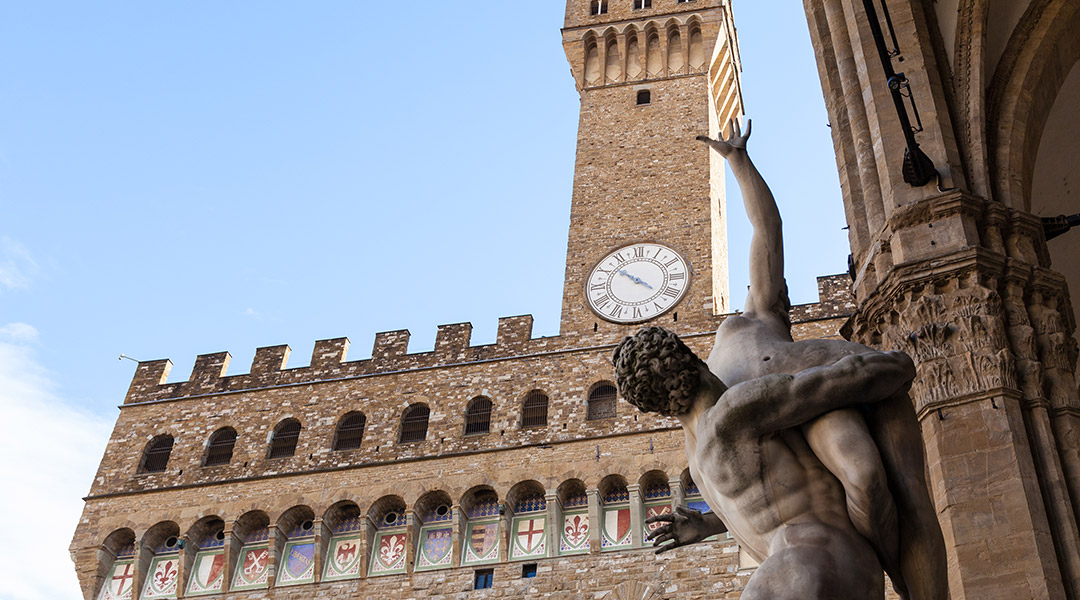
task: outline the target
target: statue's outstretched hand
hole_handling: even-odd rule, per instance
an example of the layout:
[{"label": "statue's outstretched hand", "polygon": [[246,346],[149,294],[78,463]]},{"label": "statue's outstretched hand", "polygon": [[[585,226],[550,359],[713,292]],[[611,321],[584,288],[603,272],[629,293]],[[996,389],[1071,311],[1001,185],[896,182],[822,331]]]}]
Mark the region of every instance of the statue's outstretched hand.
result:
[{"label": "statue's outstretched hand", "polygon": [[747,141],[751,135],[752,123],[748,118],[746,134],[742,134],[738,120],[732,119],[730,123],[731,136],[723,140],[713,140],[707,136],[701,135],[697,136],[696,139],[704,142],[714,149],[726,158],[738,151],[746,152]]},{"label": "statue's outstretched hand", "polygon": [[647,539],[651,540],[656,548],[655,553],[659,554],[675,548],[699,542],[712,535],[726,530],[721,523],[718,531],[717,523],[712,523],[699,511],[678,506],[673,513],[658,515],[646,519],[646,524],[657,523],[666,523],[648,534]]}]

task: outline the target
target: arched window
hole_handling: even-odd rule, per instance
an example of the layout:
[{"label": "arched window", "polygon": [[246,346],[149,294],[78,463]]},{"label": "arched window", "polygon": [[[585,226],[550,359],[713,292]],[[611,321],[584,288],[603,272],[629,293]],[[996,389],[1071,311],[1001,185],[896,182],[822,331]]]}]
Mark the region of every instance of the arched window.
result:
[{"label": "arched window", "polygon": [[681,33],[674,27],[668,31],[668,70],[669,74],[674,74],[680,72],[685,63],[683,52]]},{"label": "arched window", "polygon": [[140,473],[153,473],[165,471],[170,457],[174,442],[173,436],[167,434],[156,437],[149,442],[145,449],[138,471]]},{"label": "arched window", "polygon": [[488,433],[490,429],[492,407],[492,403],[489,399],[482,397],[476,397],[469,404],[466,411],[465,426],[465,435]]},{"label": "arched window", "polygon": [[696,69],[702,67],[705,62],[705,58],[703,44],[703,37],[699,26],[695,23],[690,30],[689,45],[689,62],[690,66]]},{"label": "arched window", "polygon": [[647,75],[654,76],[661,74],[663,64],[662,59],[662,51],[659,36],[655,31],[648,33],[647,40],[647,56],[646,63]]},{"label": "arched window", "polygon": [[523,404],[521,428],[538,427],[542,427],[547,425],[549,397],[539,390],[533,390],[527,394]]},{"label": "arched window", "polygon": [[639,90],[636,95],[636,105],[647,105],[651,103],[651,91],[647,89],[643,90]]},{"label": "arched window", "polygon": [[403,412],[401,431],[399,442],[404,443],[422,441],[426,439],[430,410],[425,404],[417,404],[409,407]]},{"label": "arched window", "polygon": [[610,82],[619,81],[621,77],[621,58],[619,53],[617,41],[613,34],[608,37],[606,44],[606,57],[605,76]]},{"label": "arched window", "polygon": [[587,419],[590,420],[610,418],[616,416],[616,410],[617,390],[615,386],[610,383],[604,382],[594,385],[588,396]]},{"label": "arched window", "polygon": [[360,448],[363,438],[364,431],[366,424],[366,417],[363,413],[357,412],[351,412],[346,415],[340,420],[338,425],[333,448],[335,450],[344,450]]},{"label": "arched window", "polygon": [[592,83],[597,82],[601,75],[599,54],[597,44],[595,40],[587,40],[585,51],[585,71],[584,76],[586,81]]},{"label": "arched window", "polygon": [[651,8],[652,4],[652,0],[634,0],[634,8],[639,10],[642,9]]},{"label": "arched window", "polygon": [[594,16],[597,15],[604,14],[608,13],[607,0],[592,0],[590,4],[590,14]]},{"label": "arched window", "polygon": [[237,435],[236,431],[230,427],[224,427],[214,432],[210,437],[204,462],[204,466],[224,465],[229,463],[232,457]]},{"label": "arched window", "polygon": [[275,428],[272,436],[269,454],[270,459],[289,457],[294,455],[296,447],[301,430],[301,425],[296,419],[288,419],[278,424]]}]

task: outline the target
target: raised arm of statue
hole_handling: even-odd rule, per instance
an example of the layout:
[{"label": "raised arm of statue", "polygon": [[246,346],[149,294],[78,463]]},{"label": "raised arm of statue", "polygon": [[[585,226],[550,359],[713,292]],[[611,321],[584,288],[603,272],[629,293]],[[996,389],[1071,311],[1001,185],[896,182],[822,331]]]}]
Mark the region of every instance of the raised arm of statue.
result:
[{"label": "raised arm of statue", "polygon": [[845,357],[829,365],[807,369],[793,376],[781,374],[768,375],[736,385],[719,398],[714,425],[718,440],[730,443],[733,437],[758,436],[803,425],[829,412],[854,405],[880,402],[908,389],[915,375],[914,363],[904,352],[869,352]]},{"label": "raised arm of statue", "polygon": [[723,140],[716,140],[700,135],[696,139],[707,143],[727,160],[739,184],[748,217],[753,227],[750,254],[750,288],[744,312],[748,317],[770,319],[776,317],[786,333],[788,329],[787,311],[788,307],[786,284],[784,278],[782,228],[781,218],[773,196],[765,181],[748,156],[746,145],[751,133],[751,122],[747,121],[747,132],[742,134],[737,120],[731,120],[731,137]]}]

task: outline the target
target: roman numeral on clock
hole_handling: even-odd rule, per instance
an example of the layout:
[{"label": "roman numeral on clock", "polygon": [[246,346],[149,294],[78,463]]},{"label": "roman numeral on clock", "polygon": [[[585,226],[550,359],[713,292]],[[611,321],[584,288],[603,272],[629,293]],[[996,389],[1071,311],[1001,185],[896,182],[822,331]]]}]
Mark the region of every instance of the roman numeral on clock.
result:
[{"label": "roman numeral on clock", "polygon": [[663,291],[663,295],[673,298],[677,298],[679,293],[677,289],[673,287],[668,287]]},{"label": "roman numeral on clock", "polygon": [[609,316],[613,318],[621,318],[624,311],[624,307],[616,304],[608,313]]},{"label": "roman numeral on clock", "polygon": [[672,273],[669,275],[669,279],[673,281],[686,279],[685,278],[685,273]]}]

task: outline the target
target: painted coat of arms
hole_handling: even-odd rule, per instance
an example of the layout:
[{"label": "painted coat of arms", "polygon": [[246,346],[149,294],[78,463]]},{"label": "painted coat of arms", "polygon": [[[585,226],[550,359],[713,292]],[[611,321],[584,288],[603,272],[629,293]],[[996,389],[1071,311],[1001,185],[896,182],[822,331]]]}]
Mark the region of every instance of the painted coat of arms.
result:
[{"label": "painted coat of arms", "polygon": [[151,564],[141,598],[176,598],[179,569],[179,561],[176,555],[161,557],[155,557]]},{"label": "painted coat of arms", "polygon": [[347,579],[359,576],[361,558],[359,537],[352,537],[348,538],[334,537],[330,543],[328,557],[323,580]]},{"label": "painted coat of arms", "polygon": [[546,521],[545,517],[523,517],[515,522],[515,534],[511,554],[511,558],[543,555],[546,547],[545,540],[546,536],[545,527]]},{"label": "painted coat of arms", "polygon": [[610,547],[627,545],[631,543],[630,536],[630,511],[629,507],[606,510],[604,514],[603,533],[602,547]]},{"label": "painted coat of arms", "polygon": [[499,522],[494,522],[470,524],[468,541],[464,558],[466,564],[472,564],[480,562],[488,562],[498,560],[499,552],[498,544]]},{"label": "painted coat of arms", "polygon": [[445,566],[450,566],[452,555],[452,529],[448,527],[425,529],[421,534],[421,542],[417,559],[417,568],[431,568]]},{"label": "painted coat of arms", "polygon": [[576,514],[565,514],[561,538],[560,552],[570,552],[588,550],[589,524],[588,513],[580,513]]},{"label": "painted coat of arms", "polygon": [[222,590],[224,578],[224,553],[220,550],[208,552],[202,551],[197,554],[187,589],[187,595],[195,595],[218,592]]},{"label": "painted coat of arms", "polygon": [[233,584],[230,588],[234,590],[255,589],[265,587],[268,582],[269,550],[265,545],[257,547],[246,547],[242,549]]},{"label": "painted coat of arms", "polygon": [[379,535],[375,551],[372,558],[371,574],[385,574],[402,572],[405,567],[405,544],[406,536],[404,532],[396,533],[383,533]]},{"label": "painted coat of arms", "polygon": [[[656,516],[671,513],[671,506],[667,504],[664,505],[646,506],[646,519]],[[662,523],[647,523],[645,526],[646,533],[650,533],[664,524]]]},{"label": "painted coat of arms", "polygon": [[121,562],[117,561],[114,565],[105,583],[99,596],[99,600],[131,600],[133,593],[135,568],[132,561]]},{"label": "painted coat of arms", "polygon": [[314,542],[291,542],[286,545],[284,552],[285,557],[283,566],[280,571],[277,582],[282,585],[308,583],[314,581],[314,565],[315,547]]}]

